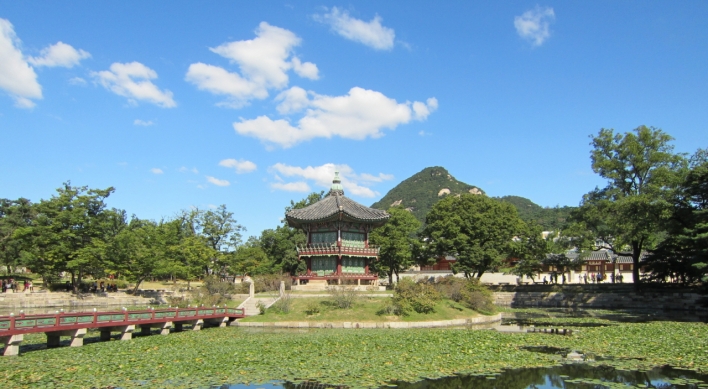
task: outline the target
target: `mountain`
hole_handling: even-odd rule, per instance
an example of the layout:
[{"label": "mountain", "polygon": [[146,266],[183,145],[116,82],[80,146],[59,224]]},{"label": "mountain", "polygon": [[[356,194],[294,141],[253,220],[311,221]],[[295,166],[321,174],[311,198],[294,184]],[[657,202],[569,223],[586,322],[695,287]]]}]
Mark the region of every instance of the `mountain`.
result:
[{"label": "mountain", "polygon": [[534,221],[546,230],[558,230],[564,228],[572,211],[576,208],[567,206],[550,208],[545,208],[538,205],[526,198],[518,196],[505,196],[496,198],[502,201],[508,202],[516,207],[520,218],[525,221]]},{"label": "mountain", "polygon": [[[370,207],[385,210],[393,206],[399,205],[412,212],[418,220],[424,223],[426,214],[437,201],[446,196],[455,195],[463,193],[484,194],[483,190],[478,187],[456,180],[444,167],[429,167],[405,180],[392,189],[380,200]],[[515,196],[503,196],[496,199],[508,202],[515,206],[521,219],[525,221],[534,221],[541,225],[545,230],[557,230],[563,227],[574,207],[566,207],[544,208],[523,197]]]},{"label": "mountain", "polygon": [[405,180],[392,189],[379,201],[373,204],[372,208],[385,210],[393,206],[399,205],[411,211],[421,223],[425,221],[425,217],[427,213],[438,200],[446,196],[464,193],[483,194],[484,192],[476,186],[467,184],[457,180],[443,167],[429,167]]}]

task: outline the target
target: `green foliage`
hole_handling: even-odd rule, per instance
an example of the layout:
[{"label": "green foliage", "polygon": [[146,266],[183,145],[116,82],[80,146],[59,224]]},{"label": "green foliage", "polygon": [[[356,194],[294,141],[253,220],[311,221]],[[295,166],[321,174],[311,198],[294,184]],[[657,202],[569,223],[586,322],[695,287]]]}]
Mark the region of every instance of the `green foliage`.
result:
[{"label": "green foliage", "polygon": [[678,189],[673,202],[672,214],[666,224],[668,236],[646,260],[647,266],[651,273],[652,279],[660,281],[672,278],[684,284],[691,284],[699,281],[708,282],[708,150],[699,150],[691,159],[690,169]]},{"label": "green foliage", "polygon": [[426,217],[426,226],[422,233],[422,237],[430,254],[438,257],[450,255],[457,259],[452,268],[454,273],[462,273],[467,277],[481,277],[483,273],[500,265],[513,251],[513,238],[523,230],[524,224],[517,216],[515,208],[510,204],[481,195],[464,194],[458,197],[447,197],[435,204]]},{"label": "green foliage", "polygon": [[388,274],[389,278],[389,284],[393,284],[393,273],[398,277],[399,272],[404,271],[411,267],[416,261],[416,254],[421,252],[421,246],[420,241],[416,238],[415,233],[421,227],[421,223],[417,220],[413,214],[400,207],[394,207],[387,210],[391,216],[386,224],[373,230],[368,237],[371,244],[380,246],[378,262],[373,263],[373,270],[380,275]]},{"label": "green foliage", "polygon": [[319,314],[321,311],[321,304],[317,301],[308,301],[304,311],[308,316],[313,316]]},{"label": "green foliage", "polygon": [[[24,352],[20,358],[0,358],[0,386],[9,388],[22,387],[41,388],[45,387],[78,388],[119,386],[123,388],[197,388],[245,383],[261,383],[276,380],[299,382],[305,378],[327,385],[357,387],[378,387],[398,381],[414,383],[424,379],[467,374],[492,374],[505,369],[554,366],[559,363],[558,356],[533,351],[541,347],[575,350],[605,357],[602,364],[618,368],[634,370],[666,365],[708,373],[708,354],[704,351],[708,340],[708,326],[701,323],[651,322],[644,324],[621,324],[607,327],[585,328],[572,336],[552,336],[541,334],[506,334],[493,331],[470,331],[455,329],[414,329],[395,331],[375,329],[341,330],[330,329],[304,332],[254,332],[232,327],[141,337],[125,342],[98,342],[79,348],[70,347]],[[46,335],[25,335],[24,343],[40,349],[46,341]],[[528,385],[503,385],[498,387],[520,388]]]},{"label": "green foliage", "polygon": [[[284,272],[294,275],[305,272],[306,268],[304,261],[299,261],[296,248],[297,245],[304,245],[307,240],[305,233],[301,230],[289,227],[284,220],[282,225],[275,228],[264,230],[259,238],[259,245],[266,254],[275,267]],[[312,192],[305,198],[297,202],[291,200],[290,205],[285,208],[285,214],[292,209],[301,209],[320,201],[324,196],[324,191],[319,192]]]},{"label": "green foliage", "polygon": [[239,247],[227,257],[226,262],[232,274],[244,275],[245,274],[252,276],[272,273],[274,265],[270,258],[266,254],[257,241],[249,239],[247,243]]},{"label": "green foliage", "polygon": [[261,293],[266,292],[279,291],[281,281],[285,283],[286,290],[290,290],[292,280],[289,276],[280,274],[261,274],[253,277],[255,293]]},{"label": "green foliage", "polygon": [[659,129],[640,126],[633,131],[623,134],[616,134],[610,129],[601,129],[597,136],[593,136],[591,157],[593,171],[609,181],[605,188],[595,190],[585,195],[581,206],[571,217],[579,224],[573,227],[573,235],[577,237],[577,246],[587,249],[596,249],[600,247],[609,249],[618,254],[632,256],[634,265],[634,282],[639,285],[639,261],[642,251],[655,245],[660,237],[662,226],[671,214],[671,197],[681,178],[680,172],[684,170],[686,161],[682,154],[673,154],[673,146],[669,143],[674,139]]},{"label": "green foliage", "polygon": [[[480,188],[459,181],[449,174],[445,168],[441,167],[428,167],[405,180],[392,189],[380,200],[372,205],[372,208],[386,210],[394,206],[394,204],[406,209],[410,209],[413,214],[419,221],[423,222],[430,209],[442,198],[448,197],[476,190],[483,194]],[[450,194],[438,196],[442,189],[448,189]]]},{"label": "green foliage", "polygon": [[290,312],[292,308],[293,302],[293,298],[290,293],[285,293],[271,306],[271,310],[272,309],[280,313],[286,314]]},{"label": "green foliage", "polygon": [[517,196],[504,196],[497,199],[513,204],[517,210],[519,217],[525,222],[538,224],[543,230],[548,231],[553,230],[558,231],[563,229],[567,226],[572,211],[578,207],[563,206],[549,207],[542,207],[525,198]]},{"label": "green foliage", "polygon": [[30,226],[35,216],[36,211],[29,200],[22,198],[16,200],[0,199],[0,266],[4,266],[7,273],[13,273],[17,267],[23,265],[23,251],[29,249],[30,240],[19,237],[16,231]]},{"label": "green foliage", "polygon": [[407,277],[402,279],[396,284],[392,301],[394,307],[394,311],[398,312],[403,315],[407,315],[412,311],[425,314],[434,312],[436,303],[443,298],[433,285],[425,282],[416,282]]},{"label": "green foliage", "polygon": [[443,296],[453,301],[462,303],[469,308],[480,313],[487,315],[494,313],[496,309],[493,303],[493,293],[476,278],[466,279],[450,276],[445,277],[439,277],[435,280],[434,287]]},{"label": "green foliage", "polygon": [[348,286],[333,286],[327,288],[327,291],[330,296],[331,302],[334,307],[341,309],[351,309],[359,297],[359,293],[354,287]]}]

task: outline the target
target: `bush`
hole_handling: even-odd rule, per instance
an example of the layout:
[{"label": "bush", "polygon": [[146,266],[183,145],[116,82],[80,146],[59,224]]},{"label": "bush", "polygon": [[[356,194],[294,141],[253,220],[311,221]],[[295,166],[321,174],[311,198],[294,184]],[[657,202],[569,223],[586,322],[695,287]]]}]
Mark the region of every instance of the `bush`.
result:
[{"label": "bush", "polygon": [[271,308],[281,313],[287,314],[292,310],[293,299],[290,293],[284,293],[271,307]]},{"label": "bush", "polygon": [[203,305],[207,306],[222,305],[231,300],[232,295],[235,291],[235,285],[230,282],[223,281],[219,278],[215,276],[208,276],[204,278],[202,286],[196,289],[191,292],[191,301],[196,305]]},{"label": "bush", "polygon": [[311,301],[309,302],[308,302],[305,308],[305,313],[309,316],[315,315],[320,313],[321,311],[321,307],[319,303],[315,301]]},{"label": "bush", "polygon": [[326,288],[331,297],[333,305],[338,308],[343,309],[348,309],[352,307],[358,298],[359,294],[354,287],[346,286],[334,286]]},{"label": "bush", "polygon": [[426,282],[415,282],[409,278],[403,278],[395,286],[392,302],[398,312],[403,315],[409,314],[411,310],[416,312],[425,314],[434,312],[435,306],[442,297],[440,293],[436,290],[434,286]]},{"label": "bush", "polygon": [[493,302],[493,296],[491,291],[476,278],[466,279],[450,276],[445,277],[437,277],[435,284],[435,288],[444,296],[456,302],[460,302],[471,309],[484,314],[490,314],[496,311]]},{"label": "bush", "polygon": [[291,287],[292,281],[290,277],[286,275],[276,274],[266,274],[262,275],[253,276],[254,286],[256,293],[260,293],[274,291],[279,291],[281,281],[285,281],[285,289],[290,291]]}]

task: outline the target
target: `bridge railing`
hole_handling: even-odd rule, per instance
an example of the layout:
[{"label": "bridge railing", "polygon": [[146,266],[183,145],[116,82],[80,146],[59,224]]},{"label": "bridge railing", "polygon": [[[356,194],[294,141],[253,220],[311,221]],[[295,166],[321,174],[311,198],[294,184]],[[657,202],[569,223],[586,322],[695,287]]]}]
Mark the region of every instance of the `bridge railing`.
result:
[{"label": "bridge railing", "polygon": [[192,307],[190,308],[167,308],[132,311],[125,310],[119,311],[93,312],[60,312],[53,314],[26,314],[22,313],[18,315],[0,316],[0,337],[27,333],[57,331],[81,328],[96,328],[130,324],[148,324],[172,321],[176,322],[201,319],[210,319],[224,317],[238,318],[246,316],[241,308],[213,307]]}]

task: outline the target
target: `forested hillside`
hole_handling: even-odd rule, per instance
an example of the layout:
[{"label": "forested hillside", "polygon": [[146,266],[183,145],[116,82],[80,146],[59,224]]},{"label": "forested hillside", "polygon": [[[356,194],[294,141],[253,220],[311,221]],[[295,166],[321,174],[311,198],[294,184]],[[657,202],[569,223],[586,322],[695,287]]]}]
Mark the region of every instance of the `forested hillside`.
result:
[{"label": "forested hillside", "polygon": [[576,208],[567,206],[560,207],[546,208],[540,206],[534,203],[530,200],[526,198],[518,196],[504,196],[497,199],[510,203],[515,206],[521,219],[525,221],[534,221],[543,227],[544,230],[558,230],[563,228],[569,217],[572,210]]},{"label": "forested hillside", "polygon": [[425,216],[432,206],[440,199],[446,196],[464,193],[470,193],[479,194],[484,193],[480,188],[458,181],[443,167],[429,167],[403,181],[391,190],[379,201],[373,204],[372,208],[382,209],[385,210],[394,205],[399,205],[411,211],[421,223],[425,221]]},{"label": "forested hillside", "polygon": [[[446,196],[455,195],[463,193],[481,194],[485,193],[480,188],[457,180],[444,167],[429,167],[405,180],[392,189],[379,201],[373,204],[372,208],[385,210],[396,205],[400,206],[412,212],[420,222],[425,223],[425,216],[435,203]],[[511,203],[516,207],[520,217],[525,221],[533,220],[542,226],[546,230],[556,230],[563,227],[573,207],[544,208],[523,197],[515,196],[504,196],[497,199]]]}]

